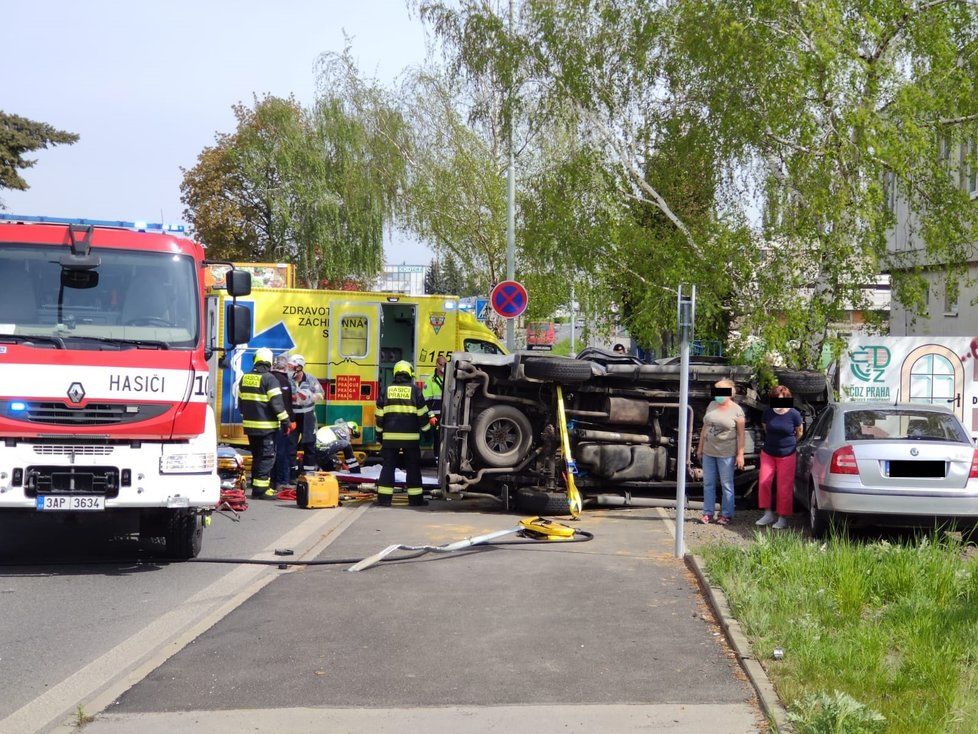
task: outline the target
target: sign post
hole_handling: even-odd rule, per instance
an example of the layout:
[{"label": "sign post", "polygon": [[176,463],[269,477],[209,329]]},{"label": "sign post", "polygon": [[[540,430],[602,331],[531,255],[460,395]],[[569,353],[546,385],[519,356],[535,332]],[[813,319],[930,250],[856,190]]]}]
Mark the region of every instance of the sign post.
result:
[{"label": "sign post", "polygon": [[[681,339],[680,396],[677,444],[679,448],[677,456],[677,468],[675,554],[678,559],[684,556],[684,530],[686,499],[686,480],[689,468],[691,446],[689,440],[689,349],[695,318],[696,286],[692,286],[691,295],[684,295],[684,287],[680,284],[677,301],[678,323]],[[712,508],[705,508],[703,512],[712,512]]]},{"label": "sign post", "polygon": [[494,312],[506,319],[513,319],[523,314],[528,306],[528,295],[524,286],[515,280],[505,280],[498,283],[492,290],[490,296],[490,304]]}]

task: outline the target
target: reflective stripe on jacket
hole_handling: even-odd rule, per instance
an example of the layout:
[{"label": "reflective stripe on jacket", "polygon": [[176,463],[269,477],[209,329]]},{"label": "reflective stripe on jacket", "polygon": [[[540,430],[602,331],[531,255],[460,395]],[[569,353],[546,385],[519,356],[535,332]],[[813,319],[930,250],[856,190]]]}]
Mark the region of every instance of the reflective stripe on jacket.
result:
[{"label": "reflective stripe on jacket", "polygon": [[399,375],[395,380],[377,400],[375,415],[375,427],[384,444],[389,445],[393,443],[410,443],[420,441],[420,433],[429,429],[429,411],[422,390],[410,380]]},{"label": "reflective stripe on jacket", "polygon": [[260,364],[240,379],[238,390],[238,408],[242,416],[242,425],[247,435],[260,435],[277,431],[281,422],[288,419],[278,379],[271,373],[266,365]]}]

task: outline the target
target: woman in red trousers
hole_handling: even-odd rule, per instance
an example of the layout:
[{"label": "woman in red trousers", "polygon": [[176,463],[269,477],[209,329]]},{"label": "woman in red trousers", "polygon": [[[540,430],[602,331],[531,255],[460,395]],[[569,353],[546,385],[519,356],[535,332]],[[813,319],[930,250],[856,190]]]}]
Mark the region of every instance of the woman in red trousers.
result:
[{"label": "woman in red trousers", "polygon": [[[788,519],[793,511],[793,489],[796,461],[797,442],[801,437],[803,429],[803,420],[799,411],[793,407],[793,400],[790,390],[780,384],[770,391],[770,407],[762,415],[762,423],[765,433],[764,445],[761,453],[758,490],[759,507],[766,512],[755,524],[762,526],[770,525],[776,530],[788,528]],[[776,501],[772,503],[772,484],[776,486]]]}]

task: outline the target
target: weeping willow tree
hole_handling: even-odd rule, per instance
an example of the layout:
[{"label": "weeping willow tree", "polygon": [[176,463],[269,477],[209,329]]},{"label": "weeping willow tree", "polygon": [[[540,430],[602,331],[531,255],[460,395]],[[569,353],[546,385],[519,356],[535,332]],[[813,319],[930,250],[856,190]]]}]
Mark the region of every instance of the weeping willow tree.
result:
[{"label": "weeping willow tree", "polygon": [[320,98],[308,109],[291,98],[263,97],[250,106],[236,105],[237,130],[217,136],[216,144],[203,150],[195,166],[183,172],[182,200],[196,236],[208,245],[213,256],[256,261],[290,262],[296,265],[298,281],[311,288],[354,282],[363,286],[382,270],[384,228],[397,218],[397,193],[404,183],[404,160],[399,151],[406,128],[398,111],[386,105],[378,88],[354,75],[348,53],[322,56],[319,65]]}]

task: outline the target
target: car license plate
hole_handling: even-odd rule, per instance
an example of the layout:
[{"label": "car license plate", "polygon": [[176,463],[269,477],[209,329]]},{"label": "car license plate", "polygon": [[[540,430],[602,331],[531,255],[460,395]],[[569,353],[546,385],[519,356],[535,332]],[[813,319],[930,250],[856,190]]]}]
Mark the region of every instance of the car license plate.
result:
[{"label": "car license plate", "polygon": [[38,511],[100,511],[105,509],[104,496],[74,496],[40,495],[36,499],[36,507]]}]

